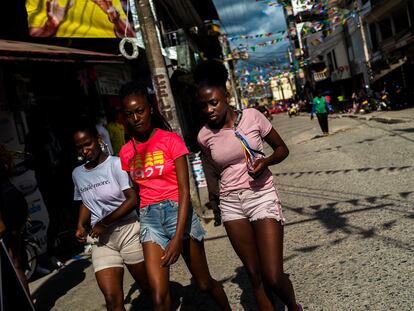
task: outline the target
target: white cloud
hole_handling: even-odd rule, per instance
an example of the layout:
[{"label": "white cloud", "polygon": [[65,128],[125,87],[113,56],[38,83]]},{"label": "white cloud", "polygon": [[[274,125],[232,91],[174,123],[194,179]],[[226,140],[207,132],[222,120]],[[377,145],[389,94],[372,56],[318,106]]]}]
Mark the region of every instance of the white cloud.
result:
[{"label": "white cloud", "polygon": [[[213,0],[216,6],[224,31],[230,36],[249,35],[253,36],[259,34],[282,31],[286,29],[286,23],[282,7],[275,7],[251,0]],[[285,62],[284,58],[287,48],[287,42],[282,41],[275,45],[271,45],[264,47],[258,47],[254,53],[249,47],[249,52],[250,56],[249,63],[266,63],[275,60]],[[259,38],[261,39],[236,40],[231,42],[232,48],[241,44],[251,46],[261,42],[269,41],[269,38]]]},{"label": "white cloud", "polygon": [[225,5],[217,5],[218,12],[220,19],[224,19],[223,20],[231,18],[232,19],[237,18],[241,20],[245,17],[246,14],[257,11],[260,11],[257,3],[249,1],[250,2],[240,1],[235,2],[233,1],[227,1],[223,0],[219,1],[216,0],[215,2],[224,4]]},{"label": "white cloud", "polygon": [[225,26],[225,30],[228,34],[245,33],[246,31],[246,27],[242,25],[238,24],[240,25],[229,26]]}]

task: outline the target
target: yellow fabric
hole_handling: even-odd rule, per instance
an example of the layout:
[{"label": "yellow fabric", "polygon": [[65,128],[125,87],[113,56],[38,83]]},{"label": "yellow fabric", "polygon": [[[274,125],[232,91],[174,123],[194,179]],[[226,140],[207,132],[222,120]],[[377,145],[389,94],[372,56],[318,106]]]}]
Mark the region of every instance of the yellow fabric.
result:
[{"label": "yellow fabric", "polygon": [[119,152],[121,148],[125,143],[125,131],[123,125],[118,123],[112,122],[108,124],[107,125],[107,129],[109,133],[110,138],[113,149],[114,155],[119,155]]},{"label": "yellow fabric", "polygon": [[[107,14],[92,0],[72,0],[72,5],[69,9],[64,20],[60,25],[55,36],[58,37],[73,37],[106,38],[115,38],[114,24],[109,21]],[[28,16],[29,27],[40,28],[44,25],[47,20],[46,4],[46,0],[26,0],[26,8]],[[124,20],[126,19],[126,15],[122,8],[120,0],[113,0],[112,5],[117,9],[120,14],[120,18]],[[59,6],[65,7],[70,0],[59,0]]]}]

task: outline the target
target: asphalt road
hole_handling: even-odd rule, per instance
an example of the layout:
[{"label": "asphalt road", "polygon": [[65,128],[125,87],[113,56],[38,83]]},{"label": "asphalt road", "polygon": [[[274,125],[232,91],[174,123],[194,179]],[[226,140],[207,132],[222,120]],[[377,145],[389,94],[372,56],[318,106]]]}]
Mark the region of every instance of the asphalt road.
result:
[{"label": "asphalt road", "polygon": [[[301,116],[290,119],[285,115],[279,115],[272,121],[275,127],[286,141],[290,150],[289,158],[272,169],[279,187],[287,223],[285,229],[285,269],[293,281],[297,297],[307,310],[414,310],[414,305],[414,241],[413,223],[414,219],[414,122],[389,124],[346,118],[330,120],[331,136],[321,138],[317,121]],[[105,310],[103,298],[96,284],[88,256],[78,256],[68,262],[65,268],[31,283],[32,294],[37,301],[38,310]],[[211,272],[223,285],[234,310],[256,310],[247,277],[227,238],[223,227],[213,227],[211,222],[204,225],[208,231],[205,245]],[[181,259],[171,270],[171,286],[175,308],[182,310],[215,310],[209,298],[198,292]],[[125,293],[128,310],[145,310],[146,302],[133,283],[129,274],[125,273]]]}]

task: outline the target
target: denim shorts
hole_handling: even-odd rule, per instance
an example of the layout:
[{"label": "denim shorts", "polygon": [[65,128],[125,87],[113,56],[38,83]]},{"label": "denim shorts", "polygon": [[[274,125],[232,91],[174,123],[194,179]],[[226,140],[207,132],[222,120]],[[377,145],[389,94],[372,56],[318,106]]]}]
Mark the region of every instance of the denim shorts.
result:
[{"label": "denim shorts", "polygon": [[[141,243],[149,242],[153,242],[159,245],[165,250],[170,240],[175,236],[178,217],[178,203],[171,200],[166,200],[155,204],[151,204],[140,209],[140,235]],[[196,214],[190,206],[188,213],[184,236],[184,240],[190,237],[199,241],[203,240],[205,232]]]}]

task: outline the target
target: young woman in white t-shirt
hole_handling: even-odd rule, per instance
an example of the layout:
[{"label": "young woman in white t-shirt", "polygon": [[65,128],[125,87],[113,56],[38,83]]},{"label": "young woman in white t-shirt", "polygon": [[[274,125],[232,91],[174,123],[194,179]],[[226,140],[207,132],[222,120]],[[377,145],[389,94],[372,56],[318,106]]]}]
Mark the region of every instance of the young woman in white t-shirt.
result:
[{"label": "young woman in white t-shirt", "polygon": [[[220,207],[223,224],[234,249],[245,266],[251,282],[254,295],[260,310],[273,310],[273,300],[268,288],[283,301],[290,311],[303,310],[296,301],[292,283],[283,269],[283,226],[284,220],[278,193],[273,181],[273,177],[269,167],[283,161],[289,154],[287,146],[266,117],[255,108],[238,111],[229,106],[230,97],[226,89],[228,74],[224,65],[217,61],[208,61],[198,65],[194,75],[197,86],[197,97],[207,121],[198,134],[198,141],[206,157],[210,158],[220,170]],[[263,140],[272,147],[273,153],[266,158],[263,152]]]},{"label": "young woman in white t-shirt", "polygon": [[[79,155],[85,159],[86,163],[75,168],[72,175],[75,188],[74,195],[74,201],[80,201],[80,210],[76,237],[81,243],[92,237],[92,261],[97,282],[105,298],[107,310],[124,310],[123,275],[125,266],[144,291],[148,289],[142,246],[139,240],[139,226],[138,217],[135,209],[137,205],[137,197],[127,173],[122,170],[120,161],[118,157],[108,155],[104,152],[105,148],[95,126],[81,122],[73,135],[74,143]],[[89,221],[91,229],[87,234],[87,225]]]}]

